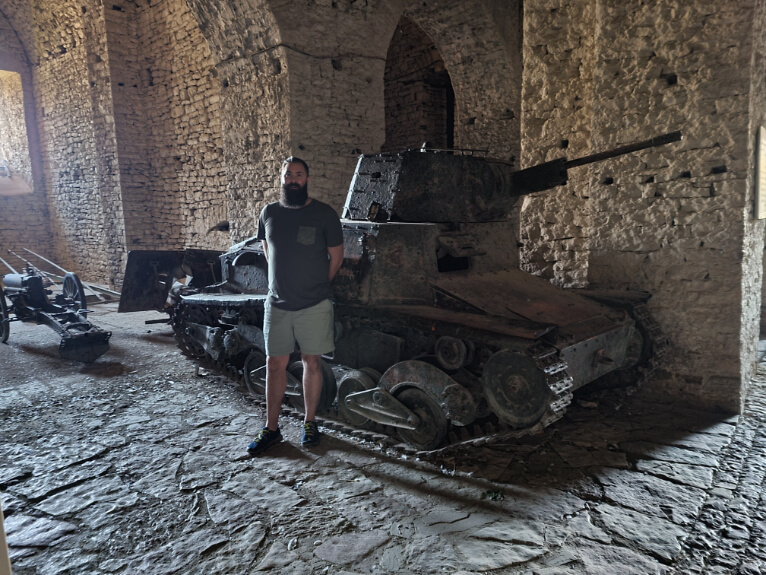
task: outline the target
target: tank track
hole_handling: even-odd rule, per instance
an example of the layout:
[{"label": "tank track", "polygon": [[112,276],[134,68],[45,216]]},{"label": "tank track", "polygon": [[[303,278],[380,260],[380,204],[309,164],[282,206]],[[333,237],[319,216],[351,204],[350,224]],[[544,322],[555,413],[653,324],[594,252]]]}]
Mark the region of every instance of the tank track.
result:
[{"label": "tank track", "polygon": [[[317,423],[322,426],[402,455],[413,456],[427,460],[438,459],[458,451],[515,440],[540,433],[546,428],[561,419],[573,400],[573,379],[567,372],[567,363],[560,359],[556,348],[538,341],[528,351],[540,370],[546,374],[546,382],[551,392],[548,407],[539,421],[533,425],[525,428],[511,428],[503,423],[477,422],[465,427],[452,426],[448,438],[448,444],[432,451],[419,451],[407,444],[398,441],[395,435],[395,429],[376,424],[373,429],[359,429],[344,421],[336,419],[325,413],[317,417]],[[635,369],[638,376],[637,385],[647,380],[655,370],[660,358],[667,352],[668,342],[658,323],[654,320],[644,303],[632,305],[635,319],[642,324],[651,341],[653,352],[652,356]],[[190,354],[184,343],[184,336],[177,322],[172,322],[178,345],[184,355],[238,383],[242,389],[246,390],[243,371],[235,366],[222,361],[216,361],[207,354],[201,358]],[[282,415],[298,419],[304,417],[300,411],[288,405],[282,405]],[[248,394],[249,398],[265,409],[266,405],[265,399]]]},{"label": "tank track", "polygon": [[[566,372],[566,364],[557,358],[557,349],[538,343],[531,352],[539,368],[546,373],[547,383],[552,392],[547,409],[540,420],[535,424],[527,428],[515,429],[501,423],[497,424],[492,422],[476,423],[463,427],[454,426],[450,431],[448,444],[432,451],[419,451],[407,444],[400,442],[395,436],[395,429],[378,424],[372,429],[359,429],[342,420],[333,418],[331,414],[324,413],[316,418],[319,425],[395,452],[401,455],[416,456],[422,459],[439,458],[455,450],[466,449],[498,442],[507,441],[538,433],[561,418],[572,401],[571,389],[574,381]],[[236,382],[247,393],[242,370],[223,361],[216,361],[208,355],[202,358],[189,354],[180,340],[177,345],[185,356],[196,361],[200,365],[227,377]],[[287,405],[282,405],[282,415],[302,420],[303,415],[299,410]],[[265,409],[266,405],[265,398],[247,394],[250,399]]]}]

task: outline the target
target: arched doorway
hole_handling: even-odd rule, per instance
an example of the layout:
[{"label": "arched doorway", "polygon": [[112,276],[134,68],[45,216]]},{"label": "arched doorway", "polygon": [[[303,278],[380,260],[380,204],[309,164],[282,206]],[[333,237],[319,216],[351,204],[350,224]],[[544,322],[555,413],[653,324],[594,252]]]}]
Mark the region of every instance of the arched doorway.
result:
[{"label": "arched doorway", "polygon": [[419,147],[426,141],[431,148],[452,148],[454,144],[454,120],[455,98],[451,80],[443,60],[431,38],[417,24],[403,16],[397,26],[388,49],[384,78],[386,139],[381,150],[388,151]]}]

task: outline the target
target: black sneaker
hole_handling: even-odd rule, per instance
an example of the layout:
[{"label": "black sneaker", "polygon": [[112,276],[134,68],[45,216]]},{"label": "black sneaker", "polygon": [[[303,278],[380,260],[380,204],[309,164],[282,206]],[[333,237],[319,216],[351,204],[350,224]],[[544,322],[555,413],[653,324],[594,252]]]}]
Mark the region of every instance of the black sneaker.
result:
[{"label": "black sneaker", "polygon": [[282,435],[280,430],[272,431],[265,427],[256,435],[254,440],[249,444],[247,450],[250,455],[256,455],[261,453],[271,446],[282,441]]},{"label": "black sneaker", "polygon": [[304,422],[304,427],[301,442],[302,446],[311,447],[318,445],[320,441],[320,434],[318,428],[317,423],[313,421]]}]

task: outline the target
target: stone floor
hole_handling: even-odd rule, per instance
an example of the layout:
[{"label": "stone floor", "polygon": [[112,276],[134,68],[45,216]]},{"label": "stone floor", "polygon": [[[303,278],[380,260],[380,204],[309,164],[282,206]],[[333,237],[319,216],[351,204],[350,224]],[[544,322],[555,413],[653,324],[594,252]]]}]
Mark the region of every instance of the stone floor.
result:
[{"label": "stone floor", "polygon": [[315,450],[300,449],[298,421],[282,421],[287,441],[255,459],[246,458],[245,447],[263,420],[263,410],[226,378],[200,369],[177,353],[168,326],[143,324],[157,313],[118,315],[111,304],[96,309],[91,321],[113,332],[111,351],[90,366],[60,361],[55,334],[46,327],[13,324],[9,344],[0,346],[0,487],[14,574],[103,574],[388,573],[609,574],[766,573],[766,516],[763,490],[766,465],[766,370],[757,376],[745,415],[730,417],[650,402],[640,396],[612,392],[580,396],[564,418],[543,434],[519,442],[491,446],[432,462],[416,461],[329,430]]}]

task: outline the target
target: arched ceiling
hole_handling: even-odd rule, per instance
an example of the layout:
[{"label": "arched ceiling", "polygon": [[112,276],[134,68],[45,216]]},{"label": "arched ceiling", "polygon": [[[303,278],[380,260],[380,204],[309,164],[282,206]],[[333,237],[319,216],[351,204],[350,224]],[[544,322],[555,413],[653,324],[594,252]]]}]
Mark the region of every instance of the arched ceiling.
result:
[{"label": "arched ceiling", "polygon": [[4,0],[0,6],[0,67],[21,71],[17,68],[28,66],[34,59],[34,40],[32,22],[32,11],[28,0]]}]

